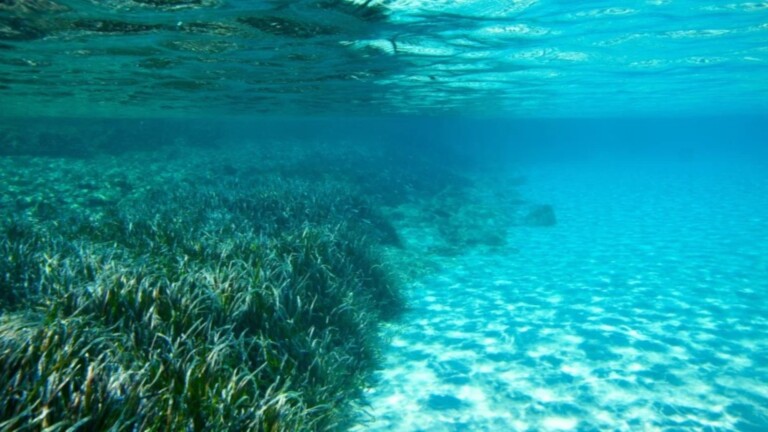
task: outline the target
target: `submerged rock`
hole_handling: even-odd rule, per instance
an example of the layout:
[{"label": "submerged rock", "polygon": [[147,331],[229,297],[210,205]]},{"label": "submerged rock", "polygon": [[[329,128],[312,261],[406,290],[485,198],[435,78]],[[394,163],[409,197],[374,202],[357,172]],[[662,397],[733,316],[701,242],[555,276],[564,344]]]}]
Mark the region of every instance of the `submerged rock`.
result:
[{"label": "submerged rock", "polygon": [[557,222],[553,207],[550,205],[534,205],[529,208],[522,221],[523,224],[529,226],[554,226]]}]

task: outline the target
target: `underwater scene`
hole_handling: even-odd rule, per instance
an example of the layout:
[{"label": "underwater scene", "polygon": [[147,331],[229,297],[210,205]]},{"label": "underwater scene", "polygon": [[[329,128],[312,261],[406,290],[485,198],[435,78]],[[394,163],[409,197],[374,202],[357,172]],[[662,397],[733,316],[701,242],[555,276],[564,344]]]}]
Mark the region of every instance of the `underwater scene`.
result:
[{"label": "underwater scene", "polygon": [[0,431],[348,431],[352,432],[575,431],[768,431],[768,3],[725,0],[584,0],[0,0]]}]

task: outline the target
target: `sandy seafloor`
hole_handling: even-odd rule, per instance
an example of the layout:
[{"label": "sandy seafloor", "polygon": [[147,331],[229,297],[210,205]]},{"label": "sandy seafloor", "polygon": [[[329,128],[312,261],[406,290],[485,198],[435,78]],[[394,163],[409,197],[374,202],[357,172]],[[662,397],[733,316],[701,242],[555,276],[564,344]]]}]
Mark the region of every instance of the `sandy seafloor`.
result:
[{"label": "sandy seafloor", "polygon": [[[441,258],[444,270],[415,282],[408,292],[412,308],[398,324],[386,329],[390,339],[378,384],[366,393],[369,417],[356,431],[677,430],[768,430],[768,169],[743,161],[711,163],[593,163],[531,166],[524,170],[529,182],[522,189],[523,195],[555,206],[559,224],[550,228],[516,228],[510,231],[510,247],[499,250],[478,249],[456,257]],[[417,232],[406,232],[409,242],[420,241]]]}]

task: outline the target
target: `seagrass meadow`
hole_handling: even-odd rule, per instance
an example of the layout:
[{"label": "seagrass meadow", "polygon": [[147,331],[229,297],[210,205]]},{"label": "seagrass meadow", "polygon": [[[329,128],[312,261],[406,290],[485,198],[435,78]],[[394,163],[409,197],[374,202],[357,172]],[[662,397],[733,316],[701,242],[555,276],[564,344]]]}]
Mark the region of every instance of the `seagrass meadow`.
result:
[{"label": "seagrass meadow", "polygon": [[[403,306],[395,275],[381,259],[378,225],[387,226],[372,202],[347,184],[263,175],[235,176],[216,171],[236,168],[214,164],[202,172],[195,166],[183,167],[195,158],[183,156],[154,165],[148,160],[82,160],[23,158],[4,162],[4,197],[12,202],[10,211],[5,205],[1,236],[2,318],[0,322],[1,430],[326,430],[344,422],[349,402],[364,385],[377,357],[377,323],[394,317]],[[364,212],[370,225],[349,215]]]},{"label": "seagrass meadow", "polygon": [[[228,146],[193,128],[166,142],[154,138],[155,149],[145,149],[141,138],[119,123],[51,123],[42,127],[24,122],[5,125],[0,169],[2,196],[2,224],[0,230],[0,396],[0,430],[79,430],[86,431],[217,430],[246,431],[342,430],[361,414],[360,394],[373,383],[372,373],[380,363],[381,323],[395,321],[404,309],[403,283],[433,267],[422,250],[404,244],[397,223],[441,225],[442,244],[430,252],[448,254],[471,243],[498,244],[499,234],[465,222],[490,211],[479,202],[463,216],[461,198],[473,181],[452,171],[449,165],[424,162],[421,154],[392,148],[270,140]],[[145,132],[154,137],[164,135],[158,125]]]}]

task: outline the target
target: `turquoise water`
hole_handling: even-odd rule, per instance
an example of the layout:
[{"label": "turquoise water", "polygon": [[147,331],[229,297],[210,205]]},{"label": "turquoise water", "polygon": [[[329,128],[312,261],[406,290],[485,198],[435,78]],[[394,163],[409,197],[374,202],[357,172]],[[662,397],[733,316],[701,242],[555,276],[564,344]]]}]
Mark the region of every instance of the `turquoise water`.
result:
[{"label": "turquoise water", "polygon": [[538,430],[764,430],[768,425],[768,332],[768,310],[764,300],[768,282],[768,243],[764,240],[768,224],[768,180],[765,165],[741,163],[617,163],[551,164],[529,168],[528,194],[557,204],[559,225],[544,230],[532,228],[511,234],[510,249],[489,253],[474,253],[447,261],[445,272],[421,282],[412,299],[414,308],[403,325],[390,329],[391,341],[381,385],[367,394],[375,421],[359,430],[445,431]]},{"label": "turquoise water", "polygon": [[[125,421],[125,430],[203,429],[228,423],[234,430],[471,431],[768,431],[768,6],[766,2],[691,0],[574,1],[544,0],[0,0],[0,251],[0,373],[0,395],[10,401],[0,413],[0,430],[13,430],[26,421],[33,431],[55,426],[92,431]],[[97,323],[92,329],[107,354],[98,358],[76,340],[64,349],[19,350],[65,328],[62,339],[86,336],[56,322]],[[205,326],[188,318],[257,293],[263,298],[236,305],[237,320],[221,311]],[[141,280],[157,281],[179,301],[167,322],[157,317],[162,292]],[[108,300],[124,294],[129,314],[106,313],[93,293],[103,291]],[[173,358],[153,341],[161,339],[190,351]],[[320,318],[313,307],[331,291]],[[212,354],[225,349],[232,357],[225,361]],[[47,374],[51,364],[74,366]],[[377,305],[361,305],[360,298],[376,299]]]}]

